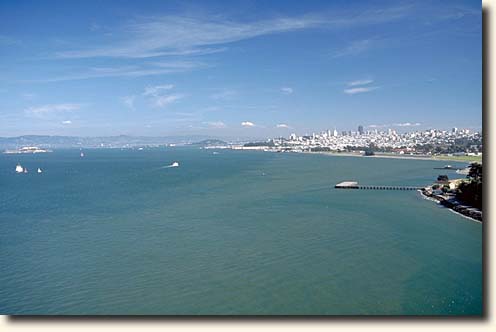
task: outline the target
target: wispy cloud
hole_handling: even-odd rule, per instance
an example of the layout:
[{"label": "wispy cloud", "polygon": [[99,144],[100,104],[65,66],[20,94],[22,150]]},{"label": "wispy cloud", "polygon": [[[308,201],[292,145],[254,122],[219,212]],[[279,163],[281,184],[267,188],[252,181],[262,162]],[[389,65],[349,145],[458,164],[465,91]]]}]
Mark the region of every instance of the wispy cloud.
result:
[{"label": "wispy cloud", "polygon": [[211,128],[219,129],[227,127],[225,123],[221,121],[207,121],[209,122],[204,122],[204,124]]},{"label": "wispy cloud", "polygon": [[0,46],[9,46],[18,45],[22,43],[19,40],[15,39],[12,37],[4,35],[0,35]]},{"label": "wispy cloud", "polygon": [[294,92],[293,88],[289,87],[281,87],[280,89],[281,93],[288,95],[293,93]]},{"label": "wispy cloud", "polygon": [[78,110],[82,107],[82,104],[75,104],[66,103],[62,104],[52,104],[34,107],[30,107],[25,110],[25,114],[37,117],[42,117],[61,113],[70,112]]},{"label": "wispy cloud", "polygon": [[187,95],[180,93],[170,93],[170,91],[176,87],[172,84],[162,84],[164,85],[147,86],[142,94],[142,96],[148,99],[154,107],[161,108],[165,107],[185,97]]},{"label": "wispy cloud", "polygon": [[406,122],[404,123],[397,123],[393,124],[393,126],[402,127],[406,127],[419,126],[422,124],[417,122],[415,123]]},{"label": "wispy cloud", "polygon": [[276,128],[282,128],[288,129],[292,128],[288,125],[283,123],[279,124],[278,125],[277,123]]},{"label": "wispy cloud", "polygon": [[127,66],[105,67],[93,67],[85,69],[75,69],[74,71],[79,73],[35,80],[27,80],[24,82],[44,83],[66,81],[113,77],[136,77],[160,75],[187,72],[196,68],[206,67],[206,65],[200,62],[195,62],[176,61],[172,62],[153,62]]},{"label": "wispy cloud", "polygon": [[139,58],[178,55],[202,54],[215,52],[223,50],[210,46],[221,45],[269,34],[293,31],[317,26],[323,22],[318,19],[306,17],[292,18],[281,18],[247,23],[228,20],[218,17],[161,16],[145,21],[132,23],[122,28],[121,40],[110,46],[104,46],[81,50],[65,51],[57,53],[57,57],[66,58],[112,57]]},{"label": "wispy cloud", "polygon": [[66,120],[62,121],[62,124],[67,125],[73,124],[72,123],[72,121],[70,120]]},{"label": "wispy cloud", "polygon": [[252,122],[248,121],[243,121],[245,122],[241,122],[241,126],[246,127],[253,127],[256,125]]},{"label": "wispy cloud", "polygon": [[222,89],[221,91],[214,93],[210,95],[210,98],[214,100],[230,100],[235,97],[238,93],[237,91],[230,89]]},{"label": "wispy cloud", "polygon": [[351,95],[368,92],[378,89],[378,87],[354,87],[356,88],[352,88],[346,89],[345,88],[344,93]]},{"label": "wispy cloud", "polygon": [[356,40],[349,43],[348,45],[341,49],[334,52],[332,55],[333,58],[338,58],[348,56],[354,56],[362,53],[370,49],[374,45],[375,41],[375,39],[364,39],[360,40]]},{"label": "wispy cloud", "polygon": [[131,109],[134,109],[134,104],[136,96],[134,95],[130,95],[132,96],[125,96],[121,98],[121,99],[125,106]]},{"label": "wispy cloud", "polygon": [[379,88],[378,86],[369,86],[375,81],[371,79],[360,79],[362,80],[358,80],[352,81],[347,83],[348,88],[344,89],[344,93],[351,95],[368,92],[375,90]]},{"label": "wispy cloud", "polygon": [[174,88],[174,85],[172,84],[167,84],[163,85],[151,86],[146,87],[144,92],[141,94],[144,96],[153,96],[155,97],[161,94],[165,91],[170,90]]},{"label": "wispy cloud", "polygon": [[370,79],[364,79],[362,80],[358,80],[350,82],[346,85],[351,86],[367,85],[370,84],[374,82],[374,80]]},{"label": "wispy cloud", "polygon": [[303,15],[290,17],[278,17],[250,22],[233,20],[220,15],[199,16],[175,15],[170,15],[140,18],[116,29],[115,38],[113,42],[76,50],[69,50],[58,52],[56,56],[62,58],[117,57],[124,58],[142,58],[187,55],[199,55],[224,51],[225,45],[236,42],[261,36],[322,27],[329,29],[339,29],[354,26],[372,25],[397,20],[407,15],[411,10],[411,5],[400,4],[388,7],[371,9],[365,7],[351,11],[308,13]]},{"label": "wispy cloud", "polygon": [[154,103],[155,106],[158,107],[164,107],[169,105],[185,97],[185,95],[179,94],[172,94],[174,95],[160,96],[156,97]]},{"label": "wispy cloud", "polygon": [[384,124],[372,124],[367,126],[370,128],[378,128],[397,127],[412,127],[421,126],[422,124],[418,122],[405,122],[403,123]]}]

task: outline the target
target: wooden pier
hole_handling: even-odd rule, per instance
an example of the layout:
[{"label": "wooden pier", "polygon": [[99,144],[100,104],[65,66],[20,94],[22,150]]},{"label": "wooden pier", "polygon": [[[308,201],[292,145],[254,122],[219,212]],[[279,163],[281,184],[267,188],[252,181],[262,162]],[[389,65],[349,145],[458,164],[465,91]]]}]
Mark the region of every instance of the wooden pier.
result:
[{"label": "wooden pier", "polygon": [[359,185],[358,182],[354,181],[345,181],[335,185],[336,190],[337,189],[351,189],[374,190],[404,190],[402,191],[409,190],[419,190],[423,189],[423,187],[411,186],[399,186],[377,185]]}]

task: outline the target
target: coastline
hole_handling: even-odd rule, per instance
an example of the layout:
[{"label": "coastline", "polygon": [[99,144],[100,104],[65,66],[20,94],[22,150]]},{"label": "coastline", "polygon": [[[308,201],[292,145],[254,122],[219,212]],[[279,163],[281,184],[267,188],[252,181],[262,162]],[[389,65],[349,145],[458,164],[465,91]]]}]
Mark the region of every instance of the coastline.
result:
[{"label": "coastline", "polygon": [[443,156],[443,158],[437,158],[432,156],[422,155],[417,156],[407,155],[406,156],[402,155],[397,155],[377,154],[369,156],[365,156],[359,153],[343,152],[314,152],[302,151],[295,153],[315,154],[319,154],[333,156],[359,157],[374,158],[396,159],[415,160],[445,161],[459,162],[466,163],[477,162],[476,160],[470,161],[466,161],[460,160],[455,157],[450,159],[450,156]]},{"label": "coastline", "polygon": [[[441,197],[429,195],[423,190],[418,190],[422,198],[439,204],[448,209],[452,212],[470,220],[479,223],[483,223],[482,215],[482,211],[478,209],[475,210],[480,211],[481,215],[480,219],[473,217],[474,213],[468,209],[475,209],[471,207],[457,209],[457,207],[462,207],[464,205],[456,201],[449,200],[449,201]],[[434,157],[428,156],[421,156],[417,157],[411,156],[387,155],[380,155],[364,156],[358,153],[340,152],[314,152],[302,151],[297,153],[315,154],[319,154],[331,156],[365,157],[370,158],[400,159],[415,160],[429,160],[434,161],[439,160],[444,160],[448,161],[450,159],[439,159]],[[463,162],[462,161],[454,159],[449,161]]]},{"label": "coastline", "polygon": [[427,195],[424,190],[417,190],[419,191],[422,198],[431,201],[436,202],[434,203],[439,204],[446,208],[452,212],[470,220],[482,224],[483,222],[482,215],[480,220],[470,215],[470,211],[469,211],[465,209],[459,210],[455,210],[456,207],[461,206],[463,205],[461,204],[454,204],[451,202],[448,204],[446,204],[447,200],[444,199],[440,197],[438,198],[437,196]]}]

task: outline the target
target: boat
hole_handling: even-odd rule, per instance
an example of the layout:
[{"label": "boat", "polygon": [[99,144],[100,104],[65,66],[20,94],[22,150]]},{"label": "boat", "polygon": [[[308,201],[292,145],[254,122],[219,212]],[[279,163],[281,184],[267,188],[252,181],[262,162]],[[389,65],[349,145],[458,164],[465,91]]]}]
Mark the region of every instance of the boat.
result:
[{"label": "boat", "polygon": [[169,166],[172,167],[179,167],[179,163],[178,162],[174,162]]},{"label": "boat", "polygon": [[24,172],[24,168],[19,164],[18,163],[15,169],[16,173],[22,173]]},{"label": "boat", "polygon": [[83,156],[84,158],[84,153],[82,151],[80,154],[81,159]]},{"label": "boat", "polygon": [[447,164],[449,165],[445,165],[442,167],[435,167],[434,169],[452,170],[457,170],[460,168],[452,167],[454,166]]},{"label": "boat", "polygon": [[37,171],[37,173],[42,173],[42,172],[41,168],[38,168]]},{"label": "boat", "polygon": [[28,169],[26,168],[25,167],[23,173],[28,173]]}]

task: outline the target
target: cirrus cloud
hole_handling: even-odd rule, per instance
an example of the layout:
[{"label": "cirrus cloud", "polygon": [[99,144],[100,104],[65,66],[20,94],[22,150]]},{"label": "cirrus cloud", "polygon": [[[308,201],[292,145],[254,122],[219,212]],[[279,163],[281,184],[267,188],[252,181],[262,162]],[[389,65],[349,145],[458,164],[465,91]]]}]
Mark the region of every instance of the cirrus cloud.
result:
[{"label": "cirrus cloud", "polygon": [[61,104],[49,104],[41,106],[34,107],[30,107],[25,110],[25,114],[30,115],[37,117],[41,117],[78,110],[82,107],[82,104],[63,103]]},{"label": "cirrus cloud", "polygon": [[292,94],[294,92],[293,88],[289,87],[281,87],[280,89],[281,93],[285,94],[286,95]]},{"label": "cirrus cloud", "polygon": [[121,98],[121,99],[125,106],[126,106],[131,109],[134,109],[134,103],[136,96],[132,95],[130,96],[125,96]]},{"label": "cirrus cloud", "polygon": [[366,85],[370,84],[374,82],[374,80],[370,79],[361,79],[363,80],[359,80],[353,81],[348,83],[348,86],[355,86]]},{"label": "cirrus cloud", "polygon": [[154,107],[161,108],[165,107],[185,97],[187,95],[178,93],[169,94],[170,90],[174,89],[175,86],[172,84],[165,84],[161,85],[151,86],[146,87],[142,95],[149,100]]},{"label": "cirrus cloud", "polygon": [[227,127],[225,123],[221,121],[208,121],[203,123],[205,124],[211,128],[219,129]]},{"label": "cirrus cloud", "polygon": [[248,121],[243,121],[245,122],[241,122],[241,126],[246,127],[253,127],[256,125],[252,122]]},{"label": "cirrus cloud", "polygon": [[349,95],[351,95],[368,92],[375,90],[379,88],[380,87],[360,87],[345,89],[343,92]]}]

